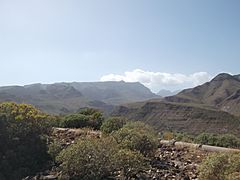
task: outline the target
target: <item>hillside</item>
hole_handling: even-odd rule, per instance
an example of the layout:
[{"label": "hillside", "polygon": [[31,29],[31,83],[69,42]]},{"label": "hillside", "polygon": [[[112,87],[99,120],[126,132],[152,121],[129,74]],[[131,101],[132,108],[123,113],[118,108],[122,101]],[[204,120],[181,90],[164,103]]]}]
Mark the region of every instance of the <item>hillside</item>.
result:
[{"label": "hillside", "polygon": [[240,75],[232,75],[224,73],[218,75],[209,82],[194,88],[184,90],[174,96],[166,97],[165,100],[170,102],[189,103],[203,104],[215,107],[219,109],[230,113],[234,115],[240,116],[240,110],[239,112],[240,106]]},{"label": "hillside", "polygon": [[153,126],[159,131],[168,131],[183,132],[193,134],[197,134],[205,132],[221,134],[222,133],[230,133],[239,136],[240,126],[240,119],[226,112],[220,111],[216,109],[210,107],[204,106],[199,106],[195,104],[191,104],[172,103],[160,101],[146,101],[148,102],[136,103],[118,107],[114,112],[113,115],[126,117],[132,120],[138,120],[143,121]]},{"label": "hillside", "polygon": [[110,111],[113,107],[115,105],[145,100],[153,98],[157,96],[151,92],[148,88],[139,83],[127,83],[122,81],[120,82],[91,82],[81,83],[77,82],[69,83],[42,84],[35,84],[23,86],[16,86],[0,87],[0,102],[7,101],[12,101],[20,103],[27,103],[32,104],[38,108],[46,112],[55,114],[72,112],[77,110],[83,107],[92,107],[102,109],[106,111]]},{"label": "hillside", "polygon": [[123,106],[118,107],[113,114],[115,115],[128,117],[130,119],[144,121],[155,127],[159,131],[167,131],[167,130],[194,134],[198,134],[203,132],[216,133],[218,134],[223,133],[231,133],[239,136],[240,126],[240,110],[240,75],[234,76],[224,73],[218,75],[209,82],[194,88],[184,90],[174,96],[165,97],[164,99],[156,99],[137,103],[133,103]]}]

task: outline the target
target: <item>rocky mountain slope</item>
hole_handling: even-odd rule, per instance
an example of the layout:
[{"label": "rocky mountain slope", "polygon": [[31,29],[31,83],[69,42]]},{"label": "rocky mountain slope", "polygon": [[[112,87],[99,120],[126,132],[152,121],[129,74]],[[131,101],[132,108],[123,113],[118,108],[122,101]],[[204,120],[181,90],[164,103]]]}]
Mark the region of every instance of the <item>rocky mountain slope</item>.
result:
[{"label": "rocky mountain slope", "polygon": [[133,102],[145,100],[157,97],[156,95],[151,92],[148,88],[139,83],[127,83],[122,81],[120,82],[91,82],[81,83],[77,82],[69,83],[42,84],[35,84],[23,86],[16,86],[0,87],[0,101],[12,101],[20,103],[29,103],[46,112],[56,114],[61,113],[65,113],[75,111],[83,107],[92,107],[101,109],[109,111],[116,105]]},{"label": "rocky mountain slope", "polygon": [[174,96],[165,97],[164,99],[152,100],[139,103],[134,103],[116,108],[113,114],[119,116],[124,116],[134,120],[140,120],[148,123],[160,131],[164,131],[168,130],[172,131],[183,132],[194,134],[198,134],[203,132],[216,133],[230,133],[239,136],[240,126],[240,118],[238,117],[240,114],[240,75],[233,76],[228,74],[223,73],[218,75],[209,82],[194,88],[184,90]]},{"label": "rocky mountain slope", "polygon": [[170,102],[191,103],[202,104],[212,106],[224,111],[228,112],[234,115],[240,116],[240,75],[232,75],[224,73],[218,75],[209,82],[206,83],[200,86],[198,86],[194,88],[184,90],[179,93],[175,96],[167,97],[164,99]]},{"label": "rocky mountain slope", "polygon": [[222,133],[227,133],[234,134],[239,136],[240,126],[240,119],[237,117],[230,114],[207,106],[203,107],[192,104],[192,105],[188,104],[174,103],[159,101],[147,101],[149,102],[136,103],[118,107],[114,112],[113,115],[126,117],[132,120],[138,120],[143,121],[151,125],[159,131],[166,131],[183,132],[193,134],[199,134],[204,132],[221,134]]}]

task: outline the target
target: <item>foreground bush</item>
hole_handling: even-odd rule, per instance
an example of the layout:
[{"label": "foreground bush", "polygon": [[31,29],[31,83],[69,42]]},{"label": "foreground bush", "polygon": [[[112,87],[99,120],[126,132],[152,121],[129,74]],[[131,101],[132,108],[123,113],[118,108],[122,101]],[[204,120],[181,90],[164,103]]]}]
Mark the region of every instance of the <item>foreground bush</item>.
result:
[{"label": "foreground bush", "polygon": [[115,154],[113,154],[113,161],[116,168],[116,170],[121,170],[122,174],[125,177],[133,177],[140,171],[147,168],[148,166],[148,162],[146,158],[140,153],[135,151],[133,151],[126,149],[121,149]]},{"label": "foreground bush", "polygon": [[141,170],[147,166],[145,158],[139,153],[128,150],[119,149],[118,145],[114,139],[109,137],[110,138],[92,139],[80,140],[75,144],[70,146],[64,150],[58,155],[57,160],[61,165],[59,166],[62,168],[63,174],[69,178],[74,179],[105,179],[114,175],[116,172],[121,171],[124,176],[132,175],[137,172]]},{"label": "foreground bush", "polygon": [[43,113],[42,113],[33,107],[29,105],[24,104],[8,103],[2,103],[0,106],[0,179],[20,179],[25,176],[33,174],[40,170],[45,166],[49,159],[49,156],[47,152],[46,139],[46,135],[50,132],[49,121],[53,118]]},{"label": "foreground bush", "polygon": [[126,124],[126,119],[121,117],[111,117],[107,119],[103,122],[103,123],[101,127],[101,131],[104,133],[109,134],[120,129],[121,128]]},{"label": "foreground bush", "polygon": [[100,129],[101,126],[104,119],[103,118],[102,113],[97,110],[89,108],[85,109],[80,110],[78,113],[71,114],[64,117],[63,118],[60,123],[60,127],[69,128],[77,128],[90,127],[94,129]]},{"label": "foreground bush", "polygon": [[50,144],[49,142],[48,149],[48,153],[51,157],[53,161],[55,161],[57,156],[58,156],[58,155],[64,148],[58,140],[53,140]]},{"label": "foreground bush", "polygon": [[220,154],[215,153],[210,155],[204,160],[199,168],[199,170],[200,174],[199,179],[204,180],[235,180],[239,179],[240,171],[240,153],[218,153]]},{"label": "foreground bush", "polygon": [[143,154],[146,155],[150,155],[157,149],[158,143],[158,138],[156,132],[149,126],[143,123],[139,122],[130,122],[125,125],[120,129],[114,133],[113,134],[113,135],[116,140],[120,145],[123,148],[127,148],[134,151],[138,151]]}]

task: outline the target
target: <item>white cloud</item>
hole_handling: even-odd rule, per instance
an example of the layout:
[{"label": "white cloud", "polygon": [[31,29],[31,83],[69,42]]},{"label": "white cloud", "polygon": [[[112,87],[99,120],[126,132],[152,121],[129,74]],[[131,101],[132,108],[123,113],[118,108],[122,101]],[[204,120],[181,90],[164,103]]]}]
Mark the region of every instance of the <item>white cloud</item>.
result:
[{"label": "white cloud", "polygon": [[143,84],[154,92],[158,92],[159,90],[164,89],[176,90],[199,85],[204,83],[210,80],[211,76],[206,72],[198,72],[189,75],[177,73],[175,74],[160,72],[156,72],[146,71],[139,69],[135,69],[135,70],[128,72],[126,72],[122,75],[114,74],[110,74],[102,76],[100,80],[103,81],[120,81],[122,80],[126,82],[139,82]]}]

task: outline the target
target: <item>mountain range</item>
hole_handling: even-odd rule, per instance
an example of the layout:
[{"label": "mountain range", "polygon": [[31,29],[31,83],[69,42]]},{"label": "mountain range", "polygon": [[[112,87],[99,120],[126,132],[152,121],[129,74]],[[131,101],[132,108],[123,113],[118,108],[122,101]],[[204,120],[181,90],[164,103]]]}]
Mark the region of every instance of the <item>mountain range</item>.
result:
[{"label": "mountain range", "polygon": [[229,112],[230,113],[234,115],[240,116],[240,75],[232,75],[224,73],[218,75],[209,82],[194,88],[184,90],[179,93],[175,96],[167,97],[164,99],[170,102],[191,103],[202,105],[207,105],[212,106],[223,111]]},{"label": "mountain range", "polygon": [[218,75],[209,82],[194,88],[184,90],[173,96],[166,97],[163,99],[158,99],[124,105],[120,106],[114,110],[113,115],[126,117],[132,120],[140,120],[148,123],[155,127],[157,130],[162,131],[166,130],[180,132],[185,132],[193,134],[198,134],[203,132],[214,133],[228,133],[238,135],[239,137],[240,127],[240,75],[232,75],[223,73]]},{"label": "mountain range", "polygon": [[118,82],[78,82],[66,83],[44,84],[36,84],[21,86],[12,86],[0,87],[0,102],[7,101],[13,101],[19,103],[27,103],[32,104],[43,111],[52,114],[65,114],[73,112],[85,107],[90,107],[100,109],[110,115],[126,117],[131,120],[140,120],[148,123],[160,131],[167,131],[185,132],[195,134],[204,132],[215,133],[230,133],[239,136],[240,128],[240,75],[232,75],[223,73],[218,75],[209,82],[193,88],[186,89],[173,96],[168,96],[163,98],[153,93],[143,85],[139,83],[132,83],[120,81]]},{"label": "mountain range", "polygon": [[106,111],[111,111],[112,108],[117,105],[139,101],[142,101],[158,97],[158,96],[154,94],[146,87],[139,83],[128,83],[122,81],[118,82],[80,82],[66,83],[44,84],[36,84],[21,86],[14,86],[0,87],[0,101],[12,101],[20,103],[27,103],[32,104],[41,110],[48,113],[55,114],[66,113],[73,112],[81,108],[86,107],[91,107],[105,110]]}]

